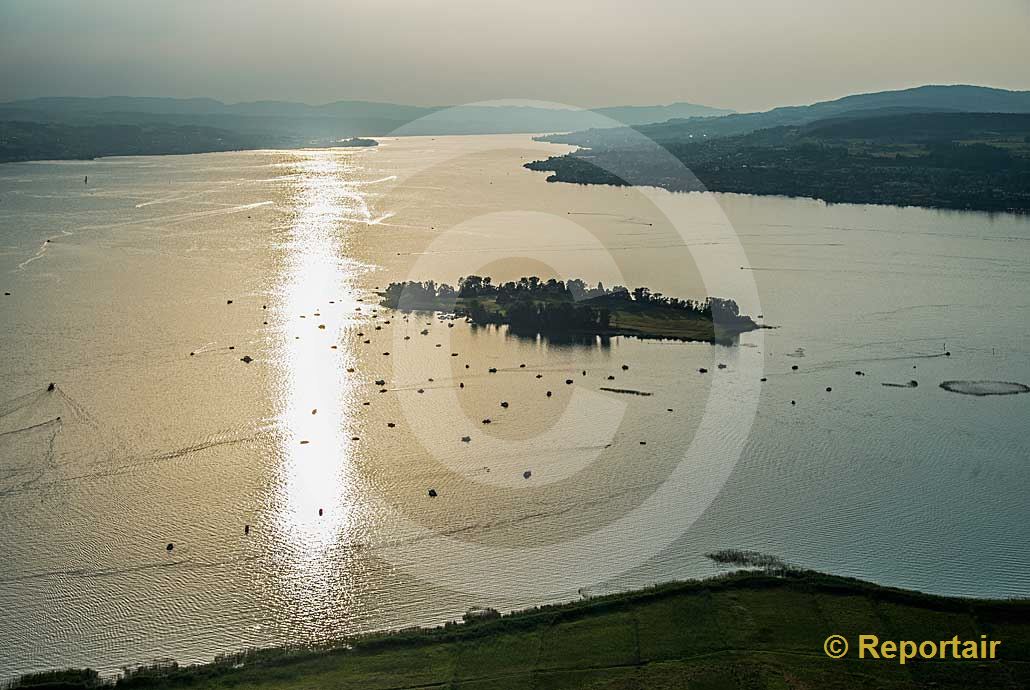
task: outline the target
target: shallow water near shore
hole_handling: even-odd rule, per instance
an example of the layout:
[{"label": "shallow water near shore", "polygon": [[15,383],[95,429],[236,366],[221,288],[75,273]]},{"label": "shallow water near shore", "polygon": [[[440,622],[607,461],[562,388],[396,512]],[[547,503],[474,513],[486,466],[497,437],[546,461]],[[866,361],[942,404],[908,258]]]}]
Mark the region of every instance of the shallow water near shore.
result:
[{"label": "shallow water near shore", "polygon": [[[825,204],[816,201],[549,184],[521,164],[560,149],[522,136],[388,138],[376,149],[271,151],[0,165],[0,293],[0,472],[0,678],[42,668],[89,665],[107,672],[162,657],[193,663],[244,647],[320,641],[351,633],[455,619],[473,605],[510,609],[720,572],[703,554],[730,547],[772,553],[800,566],[948,595],[1006,597],[1030,594],[1030,527],[1024,502],[1030,479],[1029,395],[959,396],[938,387],[943,381],[1030,381],[1030,219],[1016,216]],[[729,296],[776,329],[744,334],[734,346],[613,338],[565,342],[378,308],[375,292],[394,280],[450,281],[471,272],[505,280],[533,274],[637,285],[680,297]],[[631,525],[628,517],[648,515],[657,495],[664,514],[701,513],[689,530],[672,518]]]}]

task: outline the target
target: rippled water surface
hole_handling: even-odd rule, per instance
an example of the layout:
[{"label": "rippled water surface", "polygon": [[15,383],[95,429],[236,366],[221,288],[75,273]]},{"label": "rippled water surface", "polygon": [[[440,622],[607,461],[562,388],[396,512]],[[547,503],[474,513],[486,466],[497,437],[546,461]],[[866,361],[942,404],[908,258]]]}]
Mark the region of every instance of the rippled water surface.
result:
[{"label": "rippled water surface", "polygon": [[[376,149],[275,151],[0,165],[0,292],[0,467],[0,677],[41,668],[88,665],[107,671],[163,657],[190,663],[249,646],[325,640],[350,633],[454,619],[471,606],[514,608],[718,571],[702,554],[720,548],[755,548],[804,566],[949,595],[1026,596],[1029,592],[1030,395],[964,397],[938,387],[945,380],[1030,382],[1030,221],[1019,217],[866,206],[827,206],[815,201],[549,184],[520,165],[557,148],[519,136],[387,139]],[[675,296],[729,296],[776,329],[755,331],[733,346],[614,338],[572,342],[523,337],[430,314],[401,314],[378,307],[375,291],[396,279],[455,281],[473,272],[505,280],[533,274],[642,286]],[[639,396],[600,391],[601,386],[653,393]]]}]

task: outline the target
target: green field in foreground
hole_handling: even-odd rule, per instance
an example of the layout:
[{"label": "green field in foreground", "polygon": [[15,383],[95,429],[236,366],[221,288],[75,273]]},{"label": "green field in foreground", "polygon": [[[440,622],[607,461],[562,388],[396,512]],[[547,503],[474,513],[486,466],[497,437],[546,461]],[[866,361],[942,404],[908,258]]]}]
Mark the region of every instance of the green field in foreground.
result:
[{"label": "green field in foreground", "polygon": [[[494,619],[427,630],[402,631],[350,640],[350,648],[263,650],[224,658],[212,664],[185,668],[165,667],[139,671],[118,681],[118,687],[167,687],[259,689],[398,688],[522,689],[579,688],[603,689],[833,688],[1030,688],[1030,600],[990,601],[934,597],[811,572],[792,572],[777,576],[762,573],[736,574],[712,580],[672,584],[642,591],[521,612]],[[1001,640],[997,660],[914,660],[902,666],[895,661],[857,658],[857,635],[870,633],[884,640],[981,639]],[[852,648],[842,660],[829,659],[823,652],[824,639],[833,634],[845,635]],[[43,687],[72,689],[86,687],[66,676],[67,682]]]}]

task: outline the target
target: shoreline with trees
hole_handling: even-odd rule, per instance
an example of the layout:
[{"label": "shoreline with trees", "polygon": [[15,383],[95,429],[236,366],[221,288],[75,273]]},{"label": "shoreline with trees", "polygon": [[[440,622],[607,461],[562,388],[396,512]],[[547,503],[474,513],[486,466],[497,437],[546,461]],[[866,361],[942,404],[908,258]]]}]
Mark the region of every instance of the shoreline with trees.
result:
[{"label": "shoreline with trees", "polygon": [[772,127],[738,135],[719,137],[695,136],[696,125],[690,121],[677,121],[639,128],[634,137],[630,129],[590,131],[540,137],[542,141],[580,146],[577,151],[524,164],[527,169],[551,173],[546,181],[623,186],[643,184],[681,192],[702,191],[812,198],[831,203],[873,204],[993,212],[1030,213],[1030,113],[907,113],[887,115],[841,117],[797,125]]}]

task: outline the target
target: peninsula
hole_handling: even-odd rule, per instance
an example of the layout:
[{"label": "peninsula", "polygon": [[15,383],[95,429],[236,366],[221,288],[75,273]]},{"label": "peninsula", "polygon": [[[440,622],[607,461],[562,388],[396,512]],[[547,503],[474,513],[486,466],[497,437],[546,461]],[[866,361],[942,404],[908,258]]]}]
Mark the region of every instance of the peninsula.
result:
[{"label": "peninsula", "polygon": [[473,275],[459,279],[458,288],[432,281],[392,283],[381,294],[383,306],[404,310],[427,310],[452,312],[478,325],[505,324],[515,333],[614,336],[629,336],[711,342],[731,342],[739,334],[764,327],[742,314],[734,300],[711,297],[700,300],[672,298],[642,287],[631,290],[621,286],[607,288],[600,282],[592,288],[579,278],[565,281],[532,277],[496,284],[490,278]]},{"label": "peninsula", "polygon": [[591,184],[658,186],[673,191],[704,191],[814,198],[831,203],[879,204],[979,211],[1030,213],[1030,113],[927,113],[877,114],[852,114],[801,124],[782,125],[730,136],[709,136],[703,129],[736,115],[703,122],[681,120],[629,129],[596,130],[540,138],[545,141],[580,146],[574,152],[524,164],[530,170],[551,172],[546,181]]}]

